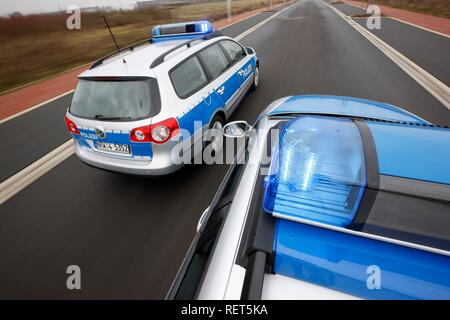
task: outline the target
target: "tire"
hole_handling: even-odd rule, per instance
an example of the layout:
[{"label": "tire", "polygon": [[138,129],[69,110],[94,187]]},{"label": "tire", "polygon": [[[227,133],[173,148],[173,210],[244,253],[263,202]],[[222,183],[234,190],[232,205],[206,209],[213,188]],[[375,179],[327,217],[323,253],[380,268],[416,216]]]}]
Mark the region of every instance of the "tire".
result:
[{"label": "tire", "polygon": [[251,86],[250,90],[253,91],[257,90],[259,86],[260,78],[259,64],[257,64],[255,68],[253,80],[252,86]]},{"label": "tire", "polygon": [[[209,129],[212,130],[210,129],[222,130],[222,129],[224,125],[224,121],[222,117],[218,114],[216,115],[215,115],[210,124]],[[221,148],[223,144],[223,140],[222,139],[221,143],[214,145],[214,140],[212,141],[209,139],[210,137],[208,132],[207,138],[208,137],[207,143],[205,146],[205,147],[208,145],[212,145],[214,152],[220,151],[216,149],[220,146]]]}]

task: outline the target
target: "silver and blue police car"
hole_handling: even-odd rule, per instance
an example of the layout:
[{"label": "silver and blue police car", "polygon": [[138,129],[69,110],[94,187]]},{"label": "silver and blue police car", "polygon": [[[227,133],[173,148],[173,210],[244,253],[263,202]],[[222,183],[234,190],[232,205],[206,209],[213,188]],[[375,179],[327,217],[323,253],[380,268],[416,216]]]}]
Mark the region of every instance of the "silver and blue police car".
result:
[{"label": "silver and blue police car", "polygon": [[183,262],[167,297],[173,299],[450,299],[450,128],[436,126],[393,105],[354,98],[319,96],[294,96],[281,99],[269,106],[259,118],[253,128],[244,122],[231,122],[224,127],[224,135],[246,140],[210,206],[199,220],[196,236]]},{"label": "silver and blue police car", "polygon": [[162,175],[176,170],[182,165],[173,160],[173,148],[182,143],[181,151],[194,155],[202,150],[205,130],[209,128],[220,130],[249,89],[257,89],[259,82],[259,61],[253,49],[244,47],[231,38],[223,36],[207,21],[200,21],[156,26],[152,31],[152,38],[105,57],[93,64],[90,69],[81,74],[65,119],[69,131],[75,141],[76,155],[85,163],[99,168],[125,173],[145,175]]}]

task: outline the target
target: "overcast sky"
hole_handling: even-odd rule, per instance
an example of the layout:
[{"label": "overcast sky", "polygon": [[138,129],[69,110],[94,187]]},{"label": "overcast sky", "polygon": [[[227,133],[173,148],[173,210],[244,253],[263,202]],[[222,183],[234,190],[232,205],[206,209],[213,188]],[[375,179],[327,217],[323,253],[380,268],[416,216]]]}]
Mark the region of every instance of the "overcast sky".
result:
[{"label": "overcast sky", "polygon": [[0,15],[5,15],[17,11],[27,14],[32,13],[47,12],[51,11],[64,10],[71,4],[78,5],[81,7],[87,7],[96,6],[111,5],[116,8],[120,7],[123,8],[131,8],[138,0],[0,0]]}]

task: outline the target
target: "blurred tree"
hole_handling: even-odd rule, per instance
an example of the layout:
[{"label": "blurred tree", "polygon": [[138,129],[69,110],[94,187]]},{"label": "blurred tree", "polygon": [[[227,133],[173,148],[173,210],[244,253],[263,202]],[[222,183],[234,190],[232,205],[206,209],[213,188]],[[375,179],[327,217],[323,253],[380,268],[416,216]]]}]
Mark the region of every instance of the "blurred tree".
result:
[{"label": "blurred tree", "polygon": [[21,12],[17,11],[14,12],[8,15],[11,17],[21,17],[23,16]]}]

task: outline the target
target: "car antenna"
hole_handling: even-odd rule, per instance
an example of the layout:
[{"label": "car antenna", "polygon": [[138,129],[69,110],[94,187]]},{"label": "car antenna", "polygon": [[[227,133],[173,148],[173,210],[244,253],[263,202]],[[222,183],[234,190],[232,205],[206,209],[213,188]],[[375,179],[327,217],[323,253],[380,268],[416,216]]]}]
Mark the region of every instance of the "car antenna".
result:
[{"label": "car antenna", "polygon": [[124,64],[126,61],[122,55],[122,52],[116,41],[116,40],[113,34],[109,24],[105,16],[104,15],[102,16],[109,31],[115,45],[118,51],[118,52],[122,58]]}]

